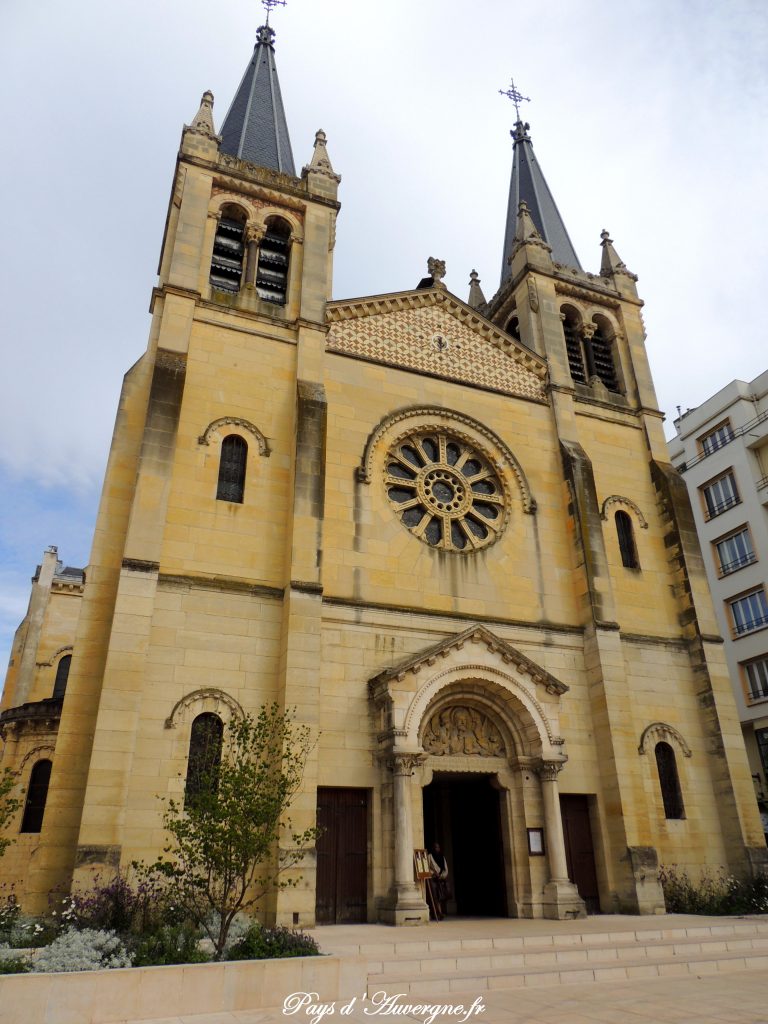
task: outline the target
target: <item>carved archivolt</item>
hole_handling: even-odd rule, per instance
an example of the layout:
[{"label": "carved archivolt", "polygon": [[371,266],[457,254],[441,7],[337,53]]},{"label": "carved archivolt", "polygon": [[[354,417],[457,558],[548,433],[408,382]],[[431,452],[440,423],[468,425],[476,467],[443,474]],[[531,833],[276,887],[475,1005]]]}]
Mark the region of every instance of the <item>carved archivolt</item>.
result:
[{"label": "carved archivolt", "polygon": [[46,759],[52,760],[55,748],[53,744],[42,744],[30,749],[23,757],[19,765],[19,770],[22,771],[30,760],[40,760],[44,754]]},{"label": "carved archivolt", "polygon": [[36,662],[36,667],[51,667],[61,654],[73,651],[73,645],[67,645],[61,647],[54,652],[47,661]]},{"label": "carved archivolt", "polygon": [[642,529],[648,529],[648,524],[638,505],[630,499],[624,496],[614,494],[606,498],[603,503],[601,510],[601,517],[604,521],[609,519],[608,512],[610,508],[616,505],[623,507],[634,513]]},{"label": "carved archivolt", "polygon": [[532,514],[536,512],[536,504],[521,466],[507,445],[494,433],[477,420],[460,412],[435,406],[411,406],[397,410],[383,419],[369,435],[357,473],[358,480],[365,483],[371,483],[373,457],[383,438],[395,426],[418,420],[399,434],[398,441],[417,428],[420,433],[431,431],[447,431],[469,444],[477,444],[477,439],[461,430],[461,425],[466,426],[488,442],[493,451],[488,453],[489,460],[502,481],[510,470],[519,486],[524,512]]},{"label": "carved archivolt", "polygon": [[461,754],[488,756],[499,756],[504,754],[504,743],[501,733],[489,717],[474,707],[460,704],[445,707],[434,713],[428,721],[423,737],[422,743],[425,750],[431,754],[439,756]]},{"label": "carved archivolt", "polygon": [[199,437],[197,442],[201,445],[208,445],[213,434],[228,426],[234,426],[250,433],[256,438],[261,456],[270,457],[271,451],[267,438],[253,423],[242,418],[229,416],[219,418],[208,425],[203,433]]},{"label": "carved archivolt", "polygon": [[681,750],[685,757],[692,757],[692,751],[679,731],[667,723],[661,722],[654,722],[647,727],[642,734],[638,748],[638,753],[642,755],[647,753],[649,748],[659,742],[672,742]]},{"label": "carved archivolt", "polygon": [[175,728],[188,709],[194,706],[196,714],[206,711],[212,711],[227,718],[244,718],[244,711],[239,702],[223,691],[215,688],[204,688],[189,693],[180,699],[174,706],[164,724],[166,729]]}]

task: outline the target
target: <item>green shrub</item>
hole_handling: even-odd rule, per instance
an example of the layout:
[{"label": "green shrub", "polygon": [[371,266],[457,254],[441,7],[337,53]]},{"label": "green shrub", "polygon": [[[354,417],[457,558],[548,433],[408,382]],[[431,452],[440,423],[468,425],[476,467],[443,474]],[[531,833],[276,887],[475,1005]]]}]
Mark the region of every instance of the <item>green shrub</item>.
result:
[{"label": "green shrub", "polygon": [[313,956],[320,955],[320,950],[315,940],[310,935],[283,927],[268,929],[254,923],[243,938],[228,948],[227,958],[232,960],[261,959],[285,957]]},{"label": "green shrub", "polygon": [[679,870],[674,866],[660,868],[659,879],[663,890],[666,908],[669,913],[682,913],[718,916],[722,915],[768,913],[768,876],[761,874],[754,879],[740,880],[729,874],[722,868],[712,873],[707,870],[702,871],[698,880],[693,880],[686,870]]},{"label": "green shrub", "polygon": [[16,953],[5,944],[0,944],[0,974],[9,974],[26,973],[30,971],[30,964],[24,957]]},{"label": "green shrub", "polygon": [[199,948],[200,931],[188,923],[176,925],[165,925],[152,932],[135,937],[131,945],[133,956],[134,966],[156,966],[189,963],[201,963],[210,961],[210,956]]}]

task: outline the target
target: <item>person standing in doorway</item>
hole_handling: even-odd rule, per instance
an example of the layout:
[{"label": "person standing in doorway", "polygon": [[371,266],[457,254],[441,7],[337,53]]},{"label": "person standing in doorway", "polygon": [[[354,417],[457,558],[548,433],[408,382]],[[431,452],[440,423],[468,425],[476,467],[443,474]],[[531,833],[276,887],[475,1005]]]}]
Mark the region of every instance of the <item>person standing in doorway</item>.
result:
[{"label": "person standing in doorway", "polygon": [[429,866],[432,872],[432,878],[430,882],[436,907],[437,919],[441,920],[446,914],[446,906],[449,898],[448,869],[447,860],[438,842],[433,842],[429,857]]}]

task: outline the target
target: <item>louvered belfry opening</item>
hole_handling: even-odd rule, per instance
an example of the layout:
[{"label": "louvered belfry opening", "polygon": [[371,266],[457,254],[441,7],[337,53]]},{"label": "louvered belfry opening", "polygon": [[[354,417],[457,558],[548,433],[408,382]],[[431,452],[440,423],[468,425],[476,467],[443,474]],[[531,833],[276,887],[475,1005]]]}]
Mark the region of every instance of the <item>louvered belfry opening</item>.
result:
[{"label": "louvered belfry opening", "polygon": [[291,228],[287,222],[277,217],[267,219],[265,232],[259,248],[256,278],[256,286],[259,297],[263,300],[278,305],[285,305],[287,290]]},{"label": "louvered belfry opening", "polygon": [[596,374],[608,390],[614,392],[620,392],[613,355],[613,346],[604,327],[598,322],[595,331],[591,339],[592,352]]},{"label": "louvered belfry opening", "polygon": [[237,208],[225,207],[218,222],[214,242],[210,276],[210,282],[213,288],[234,293],[239,292],[243,271],[245,216]]},{"label": "louvered belfry opening", "polygon": [[576,316],[572,310],[564,309],[563,328],[570,373],[574,382],[583,384],[587,383],[581,340],[579,332],[579,324]]},{"label": "louvered belfry opening", "polygon": [[238,435],[229,435],[222,440],[217,492],[216,499],[237,503],[242,503],[244,499],[244,489],[248,447],[246,441]]}]

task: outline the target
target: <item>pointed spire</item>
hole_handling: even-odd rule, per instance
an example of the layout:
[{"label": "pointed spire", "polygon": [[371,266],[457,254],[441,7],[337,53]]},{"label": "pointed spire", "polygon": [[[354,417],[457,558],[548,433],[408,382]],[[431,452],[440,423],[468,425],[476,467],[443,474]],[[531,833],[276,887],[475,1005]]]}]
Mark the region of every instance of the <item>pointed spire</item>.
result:
[{"label": "pointed spire", "polygon": [[268,25],[263,25],[258,30],[254,52],[221,129],[221,151],[252,163],[295,176],[295,170],[285,114],[278,80],[274,50],[274,30]]},{"label": "pointed spire", "polygon": [[617,253],[607,230],[603,229],[601,233],[601,244],[603,251],[602,255],[600,272],[601,276],[612,276],[616,274],[622,274],[636,281],[638,276],[630,272]]},{"label": "pointed spire", "polygon": [[327,142],[327,134],[320,128],[316,133],[315,138],[313,154],[309,164],[303,168],[303,176],[312,173],[320,174],[331,179],[337,183],[341,182],[341,176],[335,173],[332,166],[328,155],[326,146]]},{"label": "pointed spire", "polygon": [[480,280],[477,271],[473,269],[470,274],[469,288],[470,288],[467,304],[474,309],[480,311],[487,307],[487,303],[480,285]]},{"label": "pointed spire", "polygon": [[[518,119],[511,134],[514,141],[514,153],[509,196],[501,278],[502,284],[511,273],[509,259],[513,250],[520,221],[518,215],[521,202],[525,201],[528,219],[533,223],[537,235],[551,248],[553,261],[581,270],[581,266],[564,224],[534,153],[528,132],[530,125]],[[530,240],[527,234],[525,240]]]},{"label": "pointed spire", "polygon": [[214,103],[214,97],[211,91],[207,90],[202,96],[199,109],[188,130],[196,134],[202,135],[211,139],[217,139],[214,126],[212,111]]}]

